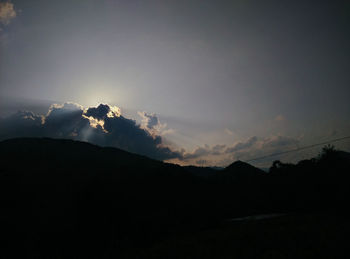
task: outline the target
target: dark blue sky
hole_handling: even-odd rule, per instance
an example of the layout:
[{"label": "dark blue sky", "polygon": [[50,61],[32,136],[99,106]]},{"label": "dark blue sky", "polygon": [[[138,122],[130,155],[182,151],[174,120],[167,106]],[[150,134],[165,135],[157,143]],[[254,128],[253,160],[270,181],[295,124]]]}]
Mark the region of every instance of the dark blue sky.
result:
[{"label": "dark blue sky", "polygon": [[[142,112],[155,113],[160,120],[159,132],[167,143],[177,149],[184,148],[189,156],[188,163],[216,164],[221,165],[235,159],[255,156],[275,149],[266,147],[267,142],[290,139],[291,145],[276,146],[282,150],[325,140],[346,135],[350,132],[350,47],[350,4],[346,1],[167,1],[99,1],[95,0],[77,1],[39,1],[1,1],[0,22],[0,98],[2,111],[34,108],[45,113],[51,101],[61,103],[69,101],[81,104],[86,107],[106,103],[120,107],[123,113],[141,123],[145,118]],[[255,136],[258,140],[236,153],[213,152],[215,145],[225,145],[231,148],[238,144],[247,143]],[[203,155],[191,156],[196,153]]]}]

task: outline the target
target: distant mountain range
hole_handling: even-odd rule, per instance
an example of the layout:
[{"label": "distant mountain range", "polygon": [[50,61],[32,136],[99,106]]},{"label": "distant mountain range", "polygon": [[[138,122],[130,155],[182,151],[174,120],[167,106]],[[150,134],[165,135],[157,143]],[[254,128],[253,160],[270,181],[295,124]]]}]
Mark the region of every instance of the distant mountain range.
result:
[{"label": "distant mountain range", "polygon": [[[254,167],[246,163],[239,161],[234,162],[226,168],[216,167],[207,167],[185,166],[181,167],[177,165],[166,163],[140,155],[131,153],[117,148],[107,147],[101,147],[85,142],[77,141],[66,139],[36,138],[17,138],[0,142],[0,155],[7,161],[13,161],[16,165],[15,161],[21,160],[24,161],[28,160],[42,164],[45,164],[51,167],[57,163],[63,162],[69,170],[69,166],[81,168],[82,167],[90,167],[88,168],[99,167],[100,169],[107,168],[128,168],[128,170],[141,168],[148,173],[153,170],[161,168],[165,170],[172,169],[182,173],[187,172],[200,177],[208,177],[216,175],[222,175],[239,179],[243,177],[251,177],[264,172],[260,169]],[[31,163],[30,167],[35,166]],[[23,166],[21,163],[19,166]]]}]

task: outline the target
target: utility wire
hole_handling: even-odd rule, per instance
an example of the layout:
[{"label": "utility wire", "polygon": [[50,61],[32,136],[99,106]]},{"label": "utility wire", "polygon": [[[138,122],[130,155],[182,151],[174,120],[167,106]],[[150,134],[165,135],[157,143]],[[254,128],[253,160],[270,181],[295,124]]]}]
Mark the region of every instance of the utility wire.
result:
[{"label": "utility wire", "polygon": [[327,141],[302,147],[295,149],[290,150],[276,153],[271,154],[247,160],[244,162],[249,162],[259,160],[266,158],[267,158],[279,155],[284,154],[295,152],[311,148],[322,145],[329,144],[329,143],[341,141],[346,139],[350,139],[350,136],[345,136],[347,137],[344,137]]}]

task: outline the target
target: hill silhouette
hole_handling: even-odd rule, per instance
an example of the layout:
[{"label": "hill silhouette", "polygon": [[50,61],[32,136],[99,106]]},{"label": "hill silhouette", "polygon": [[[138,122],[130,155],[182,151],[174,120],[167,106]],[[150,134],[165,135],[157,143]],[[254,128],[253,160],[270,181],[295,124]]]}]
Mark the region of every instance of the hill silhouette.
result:
[{"label": "hill silhouette", "polygon": [[20,138],[0,142],[1,171],[0,175],[1,231],[0,238],[3,248],[2,252],[4,258],[17,257],[35,258],[62,257],[109,258],[115,256],[127,255],[134,250],[144,251],[163,240],[190,235],[196,236],[199,231],[214,228],[231,218],[259,214],[282,213],[292,214],[301,213],[328,213],[345,215],[349,197],[349,178],[348,173],[350,168],[349,153],[334,150],[330,148],[323,150],[319,157],[294,164],[285,164],[278,161],[274,162],[268,173],[238,160],[223,170],[216,170],[208,168],[184,167],[162,162],[114,148],[104,148],[79,141],[41,138]]},{"label": "hill silhouette", "polygon": [[252,181],[261,177],[266,173],[262,170],[242,161],[238,160],[223,169],[221,173],[216,175],[216,177],[220,177],[223,181],[237,182],[237,181],[241,182]]}]

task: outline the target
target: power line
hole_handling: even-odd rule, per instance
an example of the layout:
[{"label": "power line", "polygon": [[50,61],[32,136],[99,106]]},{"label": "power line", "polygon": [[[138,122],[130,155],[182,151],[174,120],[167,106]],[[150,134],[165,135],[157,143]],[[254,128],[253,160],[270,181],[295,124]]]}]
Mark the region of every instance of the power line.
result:
[{"label": "power line", "polygon": [[279,155],[284,154],[295,152],[311,148],[322,145],[329,144],[329,143],[341,141],[346,139],[350,139],[350,136],[340,138],[331,140],[324,142],[319,143],[306,146],[295,149],[290,150],[276,153],[271,154],[259,157],[247,160],[244,162],[249,162],[259,160],[266,158],[267,158]]}]

